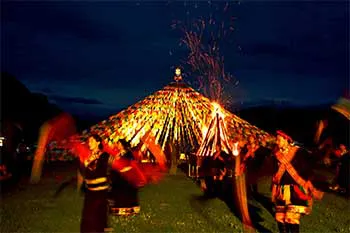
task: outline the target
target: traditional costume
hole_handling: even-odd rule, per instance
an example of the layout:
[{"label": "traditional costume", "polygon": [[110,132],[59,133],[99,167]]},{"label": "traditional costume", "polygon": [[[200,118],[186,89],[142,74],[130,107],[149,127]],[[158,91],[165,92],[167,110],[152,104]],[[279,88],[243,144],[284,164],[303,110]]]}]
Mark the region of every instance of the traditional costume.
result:
[{"label": "traditional costume", "polygon": [[107,215],[108,211],[107,206],[107,194],[109,186],[108,182],[107,175],[108,164],[111,156],[107,153],[103,153],[99,155],[92,155],[86,160],[81,164],[82,172],[84,175],[85,191],[86,189],[85,195],[82,214],[81,227],[81,232],[104,232],[104,230],[107,226]]},{"label": "traditional costume", "polygon": [[[275,205],[275,216],[280,232],[299,232],[300,217],[311,213],[313,198],[320,199],[322,198],[323,193],[315,189],[310,180],[312,175],[313,166],[314,162],[311,154],[297,146],[289,144],[284,148],[275,147],[274,153],[274,172],[272,180],[272,200]],[[293,141],[290,137],[281,131],[277,131],[278,135],[291,142]]]},{"label": "traditional costume", "polygon": [[[82,172],[86,186],[85,190],[86,190],[83,209],[81,225],[81,232],[104,232],[108,222],[108,192],[109,188],[108,175],[108,169],[110,168],[121,174],[126,181],[136,188],[142,187],[146,184],[147,180],[140,168],[134,163],[132,163],[128,160],[117,155],[112,156],[105,152],[98,154],[90,154],[80,145],[81,149],[80,150],[79,157],[81,162]],[[79,146],[75,147],[79,150]]]},{"label": "traditional costume", "polygon": [[81,174],[78,174],[78,188],[83,177],[86,185],[85,189],[86,191],[82,213],[81,228],[81,232],[104,232],[104,229],[107,225],[107,198],[109,186],[107,175],[109,167],[122,175],[124,179],[134,187],[139,188],[144,186],[148,182],[157,182],[164,173],[165,167],[165,156],[159,145],[155,144],[154,137],[148,133],[141,139],[156,157],[159,162],[159,166],[141,169],[138,164],[120,157],[120,151],[105,144],[97,134],[90,135],[98,144],[99,152],[90,153],[92,149],[81,143],[81,137],[74,136],[75,128],[73,118],[67,114],[61,114],[53,119],[44,123],[40,130],[40,135],[38,143],[38,147],[35,153],[32,171],[31,182],[35,183],[40,180],[45,153],[46,148],[49,142],[53,140],[59,141],[69,138],[69,140],[62,141],[60,146],[69,150],[79,158]]},{"label": "traditional costume", "polygon": [[[139,189],[128,182],[121,174],[128,171],[131,169],[131,166],[127,166],[118,172],[113,170],[110,171],[110,178],[111,188],[109,192],[108,199],[110,210],[110,214],[118,216],[124,216],[136,214],[140,213],[140,207],[138,193]],[[132,152],[129,149],[123,156],[125,159],[132,160],[133,156]]]}]

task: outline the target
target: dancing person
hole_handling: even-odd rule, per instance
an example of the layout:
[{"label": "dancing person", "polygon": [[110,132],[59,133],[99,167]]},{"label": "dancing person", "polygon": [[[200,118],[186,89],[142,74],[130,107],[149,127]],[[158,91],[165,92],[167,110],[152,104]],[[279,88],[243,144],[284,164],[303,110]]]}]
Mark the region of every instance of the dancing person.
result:
[{"label": "dancing person", "polygon": [[[103,232],[107,224],[107,195],[109,186],[107,176],[107,170],[109,167],[119,172],[131,184],[136,187],[142,187],[149,182],[158,182],[164,174],[166,161],[164,153],[159,145],[155,143],[155,138],[149,132],[141,138],[146,147],[150,149],[159,162],[158,166],[141,168],[138,164],[132,163],[128,160],[119,156],[120,152],[102,141],[101,137],[93,133],[88,138],[88,149],[81,141],[81,137],[75,134],[75,126],[74,121],[69,114],[61,114],[46,122],[41,126],[37,149],[34,156],[34,160],[32,170],[31,183],[37,183],[40,179],[47,146],[52,140],[62,141],[60,147],[70,150],[73,154],[79,158],[79,165],[82,175],[78,174],[78,188],[81,183],[85,183],[85,190],[86,190],[82,214],[81,227],[81,232]],[[126,167],[131,167],[128,171],[124,171]],[[80,182],[82,177],[84,182]]]},{"label": "dancing person", "polygon": [[197,156],[194,151],[190,152],[189,155],[188,163],[189,169],[189,177],[195,178],[196,179],[198,178],[197,167]]},{"label": "dancing person", "polygon": [[70,140],[70,147],[73,153],[79,157],[81,174],[84,178],[85,188],[86,191],[84,201],[81,224],[81,232],[103,232],[108,229],[108,192],[109,188],[108,175],[108,170],[111,169],[117,171],[131,186],[138,188],[143,187],[148,183],[155,183],[159,181],[163,175],[165,170],[165,156],[160,147],[154,143],[153,138],[145,141],[148,148],[150,148],[158,159],[159,162],[157,166],[147,167],[141,168],[138,164],[131,161],[123,156],[119,155],[123,153],[120,148],[115,149],[110,147],[108,144],[104,144],[100,136],[96,134],[92,134],[88,139],[89,150],[82,144],[73,140]]},{"label": "dancing person", "polygon": [[[122,152],[120,148],[115,151],[103,144],[101,137],[93,133],[88,139],[88,145],[91,153],[88,153],[80,146],[79,158],[85,185],[86,185],[84,203],[82,214],[81,228],[81,232],[102,232],[106,229],[108,221],[108,192],[109,188],[108,177],[108,169],[110,168],[116,171],[130,184],[134,187],[140,188],[147,184],[147,182],[153,182],[158,181],[161,174],[157,170],[149,168],[143,170],[136,164],[120,155]],[[78,153],[79,151],[79,144],[74,146]]]},{"label": "dancing person", "polygon": [[[139,214],[140,210],[139,197],[138,195],[139,189],[128,182],[121,174],[121,173],[129,171],[131,168],[131,166],[126,166],[123,170],[119,171],[111,170],[110,173],[111,188],[109,192],[108,198],[110,209],[110,213],[114,216],[123,216]],[[120,139],[117,143],[117,147],[120,152],[121,150],[121,156],[126,159],[131,161],[135,159],[134,152],[129,143],[125,139]]]},{"label": "dancing person", "polygon": [[275,217],[280,232],[291,232],[295,233],[299,232],[300,219],[302,215],[306,215],[311,213],[312,202],[313,198],[317,199],[321,199],[324,194],[316,189],[311,182],[313,165],[314,163],[312,156],[305,150],[297,146],[293,145],[293,139],[282,131],[277,131],[276,147],[273,152],[274,164],[274,172],[272,180],[272,200],[275,205]]},{"label": "dancing person", "polygon": [[201,183],[202,188],[205,194],[206,195],[210,197],[214,197],[221,193],[222,189],[222,183],[227,171],[224,157],[226,157],[222,151],[220,145],[216,143],[214,152],[212,157],[208,157],[204,158],[202,166],[203,168],[204,175],[204,179]]},{"label": "dancing person", "polygon": [[107,197],[109,185],[108,183],[107,174],[108,164],[111,157],[109,154],[103,151],[103,146],[101,137],[96,134],[92,134],[88,139],[88,146],[91,151],[91,155],[81,164],[82,172],[84,175],[84,181],[86,185],[85,193],[80,230],[82,233],[89,232],[103,232],[107,226]]},{"label": "dancing person", "polygon": [[346,147],[345,145],[341,144],[335,151],[334,153],[337,158],[337,161],[336,174],[334,178],[333,184],[329,188],[332,190],[337,192],[349,194],[349,183],[350,171],[349,166],[350,168],[349,162],[350,158],[349,151]]}]

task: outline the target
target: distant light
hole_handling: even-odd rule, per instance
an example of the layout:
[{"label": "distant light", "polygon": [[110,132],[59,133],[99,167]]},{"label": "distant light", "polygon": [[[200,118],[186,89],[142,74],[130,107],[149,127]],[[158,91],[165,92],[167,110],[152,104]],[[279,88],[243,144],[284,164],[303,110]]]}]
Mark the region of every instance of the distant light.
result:
[{"label": "distant light", "polygon": [[5,137],[0,137],[0,147],[4,146],[3,145],[3,141],[5,140]]},{"label": "distant light", "polygon": [[183,153],[181,153],[180,156],[180,160],[186,160],[186,155]]},{"label": "distant light", "polygon": [[176,68],[175,70],[175,74],[176,76],[180,76],[181,74],[181,69],[180,68]]},{"label": "distant light", "polygon": [[180,68],[176,68],[175,71],[175,75],[174,80],[177,82],[182,80],[181,71],[181,69]]}]

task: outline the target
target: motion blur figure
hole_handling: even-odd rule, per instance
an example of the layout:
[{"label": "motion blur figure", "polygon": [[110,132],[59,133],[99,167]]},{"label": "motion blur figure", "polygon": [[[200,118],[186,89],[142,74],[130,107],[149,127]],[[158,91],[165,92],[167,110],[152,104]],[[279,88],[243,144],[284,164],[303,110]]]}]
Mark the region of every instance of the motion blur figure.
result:
[{"label": "motion blur figure", "polygon": [[[110,173],[111,188],[109,192],[108,198],[110,209],[110,214],[116,216],[125,216],[137,214],[140,212],[140,207],[138,193],[139,189],[128,182],[121,174],[128,172],[133,168],[130,166],[125,166],[125,168],[119,171],[111,170]],[[120,156],[130,161],[135,160],[135,158],[133,154],[133,150],[128,142],[121,138],[117,143],[118,150],[122,152]]]},{"label": "motion blur figure", "polygon": [[[159,145],[155,143],[154,137],[148,134],[141,139],[146,146],[154,155],[158,161],[158,165],[150,167],[140,167],[138,163],[134,163],[120,155],[119,149],[109,145],[107,141],[103,141],[99,135],[92,132],[88,138],[88,147],[83,143],[81,143],[81,137],[75,134],[75,126],[73,118],[69,114],[63,113],[44,123],[40,129],[38,146],[34,156],[34,160],[32,169],[31,182],[36,184],[40,179],[47,146],[51,141],[59,141],[59,147],[70,150],[73,154],[79,158],[78,187],[80,183],[85,183],[85,194],[81,224],[81,232],[103,232],[107,226],[108,203],[107,199],[109,186],[108,177],[108,169],[116,170],[128,183],[137,188],[145,186],[147,182],[158,183],[163,176],[166,170],[165,166],[166,158]],[[84,182],[80,182],[82,178]]]},{"label": "motion blur figure", "polygon": [[204,194],[210,197],[215,197],[221,195],[222,191],[223,185],[222,185],[224,177],[226,174],[227,170],[225,166],[225,159],[223,158],[227,158],[227,156],[221,149],[220,145],[216,143],[215,148],[215,150],[212,156],[208,156],[204,158],[202,166],[203,167],[204,177],[204,181],[202,181],[202,189],[204,190]]},{"label": "motion blur figure", "polygon": [[293,140],[288,135],[281,131],[277,131],[276,147],[273,152],[274,166],[272,181],[272,201],[275,205],[275,216],[280,232],[299,232],[300,219],[302,215],[307,215],[311,213],[312,204],[313,198],[318,199],[322,198],[323,193],[315,189],[311,182],[313,166],[315,162],[313,157],[305,150],[292,144]]},{"label": "motion blur figure", "polygon": [[335,177],[333,183],[329,188],[334,191],[342,193],[349,195],[350,181],[349,183],[350,171],[350,158],[349,151],[346,147],[345,145],[341,144],[335,151],[334,153],[337,158],[336,171]]},{"label": "motion blur figure", "polygon": [[107,176],[108,166],[111,158],[109,154],[103,151],[102,139],[98,135],[94,134],[88,138],[88,146],[91,151],[91,155],[81,164],[82,171],[81,171],[84,176],[84,180],[86,185],[86,189],[83,207],[81,223],[80,230],[82,232],[103,232],[107,226],[107,216],[108,212],[107,201],[107,195],[109,186]]}]

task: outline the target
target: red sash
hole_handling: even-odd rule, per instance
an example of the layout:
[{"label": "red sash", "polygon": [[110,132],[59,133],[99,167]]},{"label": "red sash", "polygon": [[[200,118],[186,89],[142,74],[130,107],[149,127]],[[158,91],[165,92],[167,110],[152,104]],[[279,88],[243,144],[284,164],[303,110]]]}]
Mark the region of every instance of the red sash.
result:
[{"label": "red sash", "polygon": [[294,157],[296,152],[296,151],[300,148],[295,146],[291,146],[291,149],[288,154],[283,154],[279,151],[276,152],[275,155],[280,164],[279,168],[277,172],[273,177],[273,181],[275,184],[279,184],[282,177],[285,172],[289,172],[287,173],[292,177],[294,181],[304,189],[306,193],[310,193],[313,197],[317,199],[321,199],[323,195],[323,192],[321,192],[314,188],[312,184],[309,180],[305,181],[297,172],[294,167],[290,163]]}]

